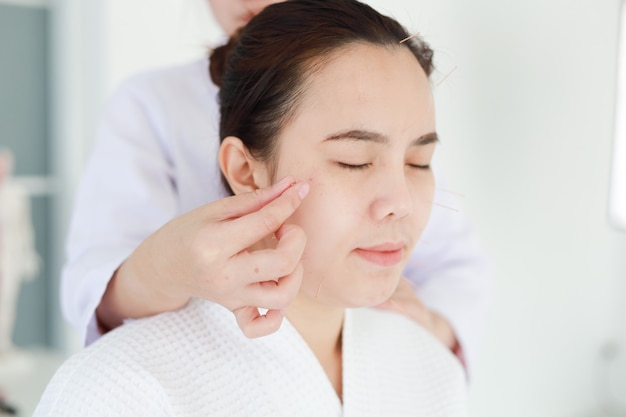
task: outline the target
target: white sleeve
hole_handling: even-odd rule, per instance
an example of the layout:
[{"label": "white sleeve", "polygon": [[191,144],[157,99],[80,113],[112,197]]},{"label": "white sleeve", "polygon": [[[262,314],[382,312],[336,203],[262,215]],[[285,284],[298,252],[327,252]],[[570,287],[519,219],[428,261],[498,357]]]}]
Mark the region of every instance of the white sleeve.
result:
[{"label": "white sleeve", "polygon": [[68,257],[62,273],[61,288],[61,304],[65,318],[82,332],[89,328],[88,342],[99,336],[93,316],[109,281],[116,269],[144,239],[177,214],[176,185],[171,162],[165,141],[166,133],[159,116],[150,105],[149,98],[136,79],[131,79],[119,89],[109,102],[96,137],[93,150],[80,184],[78,190],[68,237],[67,252]]},{"label": "white sleeve", "polygon": [[445,191],[445,186],[438,181],[431,218],[420,240],[417,244],[404,272],[406,277],[417,284],[417,293],[424,304],[430,309],[444,316],[450,323],[460,344],[469,375],[477,358],[480,343],[487,321],[487,317],[491,299],[492,273],[490,261],[480,246],[477,234],[465,213],[460,208],[460,201],[452,194]]}]

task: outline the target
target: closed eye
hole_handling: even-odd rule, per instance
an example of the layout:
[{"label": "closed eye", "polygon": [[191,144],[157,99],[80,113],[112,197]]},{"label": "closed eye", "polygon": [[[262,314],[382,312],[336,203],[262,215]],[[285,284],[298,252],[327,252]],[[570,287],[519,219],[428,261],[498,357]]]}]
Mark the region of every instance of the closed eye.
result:
[{"label": "closed eye", "polygon": [[424,165],[410,164],[406,164],[410,167],[415,169],[426,170],[430,169],[430,165]]},{"label": "closed eye", "polygon": [[371,163],[359,164],[350,164],[341,162],[337,162],[337,164],[341,167],[345,169],[354,170],[362,170],[371,166]]}]

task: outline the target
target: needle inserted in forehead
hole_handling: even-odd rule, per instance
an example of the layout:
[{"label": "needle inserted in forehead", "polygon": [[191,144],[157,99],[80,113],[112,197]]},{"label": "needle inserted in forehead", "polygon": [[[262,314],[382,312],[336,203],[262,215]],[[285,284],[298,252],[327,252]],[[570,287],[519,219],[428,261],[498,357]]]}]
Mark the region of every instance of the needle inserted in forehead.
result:
[{"label": "needle inserted in forehead", "polygon": [[458,67],[459,66],[455,66],[447,75],[436,84],[436,88],[437,87],[445,81]]},{"label": "needle inserted in forehead", "polygon": [[409,36],[403,39],[399,42],[401,44],[417,36],[419,36],[420,32],[416,32],[416,33]]}]

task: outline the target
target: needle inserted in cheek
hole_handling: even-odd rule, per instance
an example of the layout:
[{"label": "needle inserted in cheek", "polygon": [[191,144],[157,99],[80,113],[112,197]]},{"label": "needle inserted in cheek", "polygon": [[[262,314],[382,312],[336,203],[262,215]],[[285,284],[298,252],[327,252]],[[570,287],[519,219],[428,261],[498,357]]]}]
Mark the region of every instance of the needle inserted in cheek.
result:
[{"label": "needle inserted in cheek", "polygon": [[440,188],[437,188],[437,190],[442,192],[446,193],[462,198],[466,197],[465,196],[464,194],[457,192],[444,189]]},{"label": "needle inserted in cheek", "polygon": [[444,204],[438,203],[434,201],[429,201],[428,203],[433,205],[435,207],[443,208],[451,211],[457,213],[461,211],[461,210],[458,209]]},{"label": "needle inserted in cheek", "polygon": [[461,211],[460,210],[455,208],[438,203],[433,203],[435,206],[447,209],[457,213]]}]

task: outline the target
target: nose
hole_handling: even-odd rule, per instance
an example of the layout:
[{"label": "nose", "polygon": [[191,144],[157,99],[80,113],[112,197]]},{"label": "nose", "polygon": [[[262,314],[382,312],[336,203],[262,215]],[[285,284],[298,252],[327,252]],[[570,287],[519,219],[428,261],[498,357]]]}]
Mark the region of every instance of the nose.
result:
[{"label": "nose", "polygon": [[380,177],[377,184],[372,188],[376,194],[371,206],[371,216],[377,221],[381,221],[389,219],[399,219],[405,217],[411,213],[413,209],[413,202],[411,188],[404,173],[401,174],[388,174]]}]

